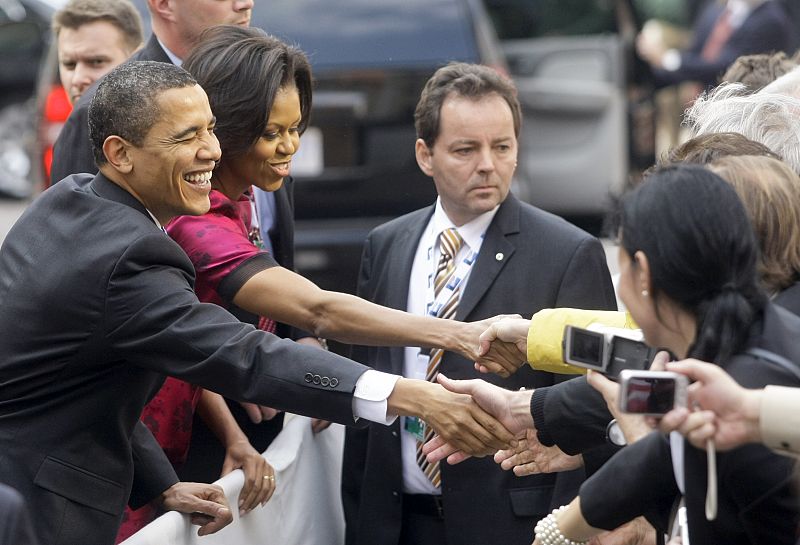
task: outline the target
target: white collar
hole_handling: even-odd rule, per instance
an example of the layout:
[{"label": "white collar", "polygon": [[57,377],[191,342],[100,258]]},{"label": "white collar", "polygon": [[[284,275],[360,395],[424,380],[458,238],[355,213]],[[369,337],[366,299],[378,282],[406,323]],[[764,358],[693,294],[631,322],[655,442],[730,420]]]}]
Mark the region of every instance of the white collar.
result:
[{"label": "white collar", "polygon": [[158,220],[152,213],[149,209],[145,208],[145,209],[158,228],[163,231],[163,227]]},{"label": "white collar", "polygon": [[172,63],[180,68],[182,66],[183,60],[181,59],[174,53],[156,36],[156,38],[159,44],[169,58]]},{"label": "white collar", "polygon": [[[476,251],[481,247],[483,236],[498,210],[500,205],[482,214],[470,221],[462,225],[457,227],[458,233],[467,244],[471,250]],[[441,204],[441,199],[437,198],[432,221],[435,237],[446,229],[456,227],[449,217],[448,217]]]}]

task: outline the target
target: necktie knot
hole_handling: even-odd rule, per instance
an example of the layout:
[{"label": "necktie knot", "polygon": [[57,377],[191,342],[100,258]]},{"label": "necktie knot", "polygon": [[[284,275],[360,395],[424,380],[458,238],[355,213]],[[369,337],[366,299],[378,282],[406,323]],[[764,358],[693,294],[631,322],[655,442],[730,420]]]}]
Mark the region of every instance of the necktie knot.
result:
[{"label": "necktie knot", "polygon": [[450,228],[443,230],[440,234],[440,248],[443,259],[446,256],[449,260],[453,260],[463,244],[463,239],[455,228]]}]

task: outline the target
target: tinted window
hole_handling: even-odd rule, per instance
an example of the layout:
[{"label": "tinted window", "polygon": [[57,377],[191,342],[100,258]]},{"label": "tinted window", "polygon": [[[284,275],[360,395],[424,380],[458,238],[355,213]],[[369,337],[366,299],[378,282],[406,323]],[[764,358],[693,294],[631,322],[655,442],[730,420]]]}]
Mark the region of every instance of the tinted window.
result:
[{"label": "tinted window", "polygon": [[421,66],[441,65],[443,59],[477,60],[478,56],[472,30],[462,2],[453,0],[270,0],[254,7],[252,24],[288,41],[299,45],[308,55],[316,71],[334,67],[363,68],[395,66],[403,68]]},{"label": "tinted window", "polygon": [[613,2],[608,0],[484,0],[500,40],[537,37],[594,34],[610,32],[615,30],[614,7]]}]

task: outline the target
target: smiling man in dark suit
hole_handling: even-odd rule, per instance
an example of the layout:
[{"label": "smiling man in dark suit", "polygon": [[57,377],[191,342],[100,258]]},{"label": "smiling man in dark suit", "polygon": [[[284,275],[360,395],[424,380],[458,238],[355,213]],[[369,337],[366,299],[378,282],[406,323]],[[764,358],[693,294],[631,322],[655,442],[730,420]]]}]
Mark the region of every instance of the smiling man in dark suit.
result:
[{"label": "smiling man in dark suit", "polygon": [[440,432],[452,432],[464,450],[485,454],[512,441],[509,433],[465,396],[453,395],[437,385],[381,373],[336,355],[275,337],[241,322],[218,305],[200,303],[193,292],[194,268],[184,252],[160,227],[178,215],[208,212],[211,172],[222,154],[213,131],[215,120],[204,91],[186,71],[167,63],[141,62],[120,65],[100,82],[89,110],[90,137],[100,174],[69,176],[36,200],[9,232],[0,250],[0,385],[0,481],[18,489],[36,517],[39,542],[50,545],[100,545],[113,543],[126,501],[160,501],[165,508],[203,515],[201,533],[215,531],[232,519],[220,488],[179,482],[169,468],[137,466],[137,471],[166,473],[168,479],[132,494],[134,461],[142,462],[136,435],[142,408],[169,374],[230,397],[352,425],[359,418],[388,423],[399,413],[433,417]]},{"label": "smiling man in dark suit", "polygon": [[[170,63],[180,66],[203,31],[213,26],[224,24],[249,26],[254,0],[147,0],[147,6],[150,13],[153,32],[145,46],[131,57],[130,61],[154,61]],[[88,109],[96,88],[96,84],[85,92],[62,129],[54,148],[51,178],[54,183],[72,174],[98,172],[88,135]],[[293,180],[289,176],[279,190],[272,193],[258,195],[258,224],[267,238],[269,251],[280,265],[290,270],[294,270],[294,227]],[[218,478],[226,452],[225,448],[201,418],[195,417],[189,457],[182,469],[182,475],[185,479],[210,482]],[[228,407],[253,446],[261,453],[282,429],[283,415],[279,415],[271,420],[255,424],[240,404],[228,401]],[[318,339],[310,333],[278,323],[276,334],[319,347]],[[260,414],[257,406],[249,405],[252,414]]]},{"label": "smiling man in dark suit", "polygon": [[[517,200],[509,191],[517,157],[521,112],[512,83],[488,67],[455,63],[438,70],[427,83],[416,109],[416,157],[421,170],[433,179],[439,198],[433,206],[413,212],[375,229],[366,242],[359,283],[359,295],[374,302],[410,312],[468,321],[508,312],[528,316],[543,308],[563,306],[604,309],[615,308],[615,298],[601,243],[593,237],[557,217]],[[417,445],[431,435],[421,421],[408,417],[383,430],[376,426],[347,432],[342,488],[349,545],[438,545],[529,544],[532,525],[550,510],[552,504],[577,493],[575,479],[568,485],[566,476],[547,475],[519,478],[498,468],[491,459],[473,460],[454,466],[433,467],[418,460]],[[432,380],[439,371],[450,377],[478,377],[472,362],[454,354],[417,349],[356,348],[354,358],[384,371]],[[511,389],[552,385],[554,375],[527,369],[507,379],[485,375],[479,376]]]}]

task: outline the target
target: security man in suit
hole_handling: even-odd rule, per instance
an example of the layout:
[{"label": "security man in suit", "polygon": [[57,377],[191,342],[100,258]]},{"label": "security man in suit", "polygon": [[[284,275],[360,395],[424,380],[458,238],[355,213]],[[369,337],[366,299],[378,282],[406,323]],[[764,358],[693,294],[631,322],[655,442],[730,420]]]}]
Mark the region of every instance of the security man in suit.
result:
[{"label": "security man in suit", "polygon": [[[453,63],[437,71],[425,86],[416,110],[416,157],[421,170],[432,178],[439,196],[435,204],[380,226],[369,235],[363,254],[358,293],[372,302],[414,313],[469,321],[507,312],[528,316],[542,308],[557,306],[604,309],[615,308],[615,298],[602,246],[597,239],[557,217],[517,200],[509,191],[517,157],[521,112],[514,84],[488,67]],[[491,459],[471,460],[455,466],[427,464],[417,450],[433,434],[425,422],[407,417],[384,429],[376,426],[347,432],[343,477],[343,491],[348,545],[438,545],[529,544],[532,525],[557,503],[577,493],[576,475],[542,475],[520,478],[502,471]],[[471,362],[453,354],[409,348],[355,348],[354,359],[403,376],[434,380],[437,373],[463,378],[478,376]],[[553,385],[554,375],[528,369],[508,379],[479,375],[509,389]]]},{"label": "security man in suit", "polygon": [[[174,474],[166,486],[141,489],[131,496],[134,460],[140,460],[138,415],[168,374],[234,398],[353,425],[358,418],[389,423],[397,413],[434,418],[436,429],[454,438],[465,450],[484,454],[511,442],[512,436],[467,397],[449,393],[440,386],[376,372],[340,356],[280,339],[241,322],[219,306],[199,303],[193,291],[194,270],[186,254],[160,227],[176,216],[208,212],[211,172],[221,152],[213,131],[215,120],[204,91],[185,70],[167,63],[138,62],[119,65],[100,82],[89,110],[90,137],[100,174],[69,176],[36,200],[10,231],[0,249],[0,354],[0,481],[18,489],[37,518],[38,541],[51,545],[113,543],[128,498],[141,503],[159,500],[165,508],[200,514],[201,533],[213,532],[233,520],[220,488],[178,482]],[[146,471],[163,472],[163,468],[145,467]]]}]

